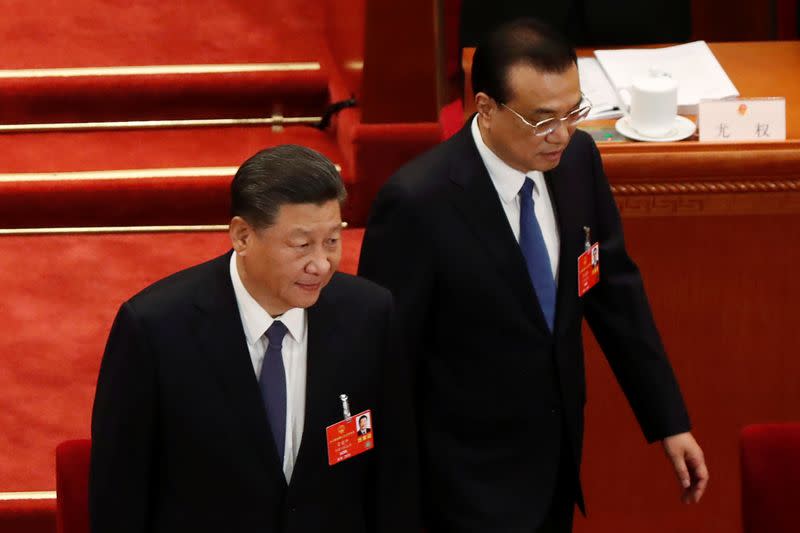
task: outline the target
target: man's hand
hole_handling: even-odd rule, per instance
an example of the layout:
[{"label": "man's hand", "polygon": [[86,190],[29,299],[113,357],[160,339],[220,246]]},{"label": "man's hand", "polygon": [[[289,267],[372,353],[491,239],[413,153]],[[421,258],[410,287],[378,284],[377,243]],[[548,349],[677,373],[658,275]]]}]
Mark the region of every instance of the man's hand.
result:
[{"label": "man's hand", "polygon": [[689,432],[666,437],[662,442],[665,452],[672,463],[680,484],[683,490],[682,499],[683,503],[698,503],[704,493],[709,479],[709,475],[702,450]]}]

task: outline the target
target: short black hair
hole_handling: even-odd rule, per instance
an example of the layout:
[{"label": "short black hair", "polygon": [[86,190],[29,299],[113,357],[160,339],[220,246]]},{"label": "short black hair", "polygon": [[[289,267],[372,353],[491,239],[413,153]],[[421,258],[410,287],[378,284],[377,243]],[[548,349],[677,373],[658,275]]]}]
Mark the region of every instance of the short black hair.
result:
[{"label": "short black hair", "polygon": [[281,206],[287,204],[311,203],[319,205],[335,199],[341,204],[346,199],[347,193],[339,173],[333,163],[325,156],[311,149],[299,145],[285,144],[262,150],[251,157],[241,165],[231,183],[231,216],[239,216],[255,227],[262,228],[272,225]]},{"label": "short black hair", "polygon": [[358,418],[358,422],[360,422],[362,420],[368,420],[368,417],[365,415],[363,415]]},{"label": "short black hair", "polygon": [[500,103],[506,103],[511,97],[508,85],[508,73],[511,67],[521,64],[528,65],[542,72],[557,73],[565,71],[577,62],[577,56],[574,48],[563,35],[548,25],[536,19],[527,18],[516,20],[503,24],[492,30],[478,46],[473,56],[472,73],[472,84],[474,95],[482,91]]}]

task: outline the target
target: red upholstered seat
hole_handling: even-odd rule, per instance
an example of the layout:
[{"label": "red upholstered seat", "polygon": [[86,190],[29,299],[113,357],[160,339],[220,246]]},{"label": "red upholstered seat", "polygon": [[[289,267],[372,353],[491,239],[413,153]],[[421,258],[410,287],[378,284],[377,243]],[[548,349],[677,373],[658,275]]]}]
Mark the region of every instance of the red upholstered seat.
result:
[{"label": "red upholstered seat", "polygon": [[742,498],[744,533],[795,533],[800,531],[800,520],[795,510],[800,500],[800,423],[784,423],[782,424],[758,424],[745,427],[741,435]]},{"label": "red upholstered seat", "polygon": [[88,486],[91,441],[86,439],[63,441],[56,449],[57,518],[57,533],[89,533]]}]

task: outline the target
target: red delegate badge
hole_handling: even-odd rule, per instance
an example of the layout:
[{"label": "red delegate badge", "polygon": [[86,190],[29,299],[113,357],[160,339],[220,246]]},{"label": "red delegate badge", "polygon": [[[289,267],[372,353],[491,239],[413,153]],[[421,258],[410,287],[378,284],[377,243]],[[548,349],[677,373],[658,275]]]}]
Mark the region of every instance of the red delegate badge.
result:
[{"label": "red delegate badge", "polygon": [[370,450],[374,447],[374,437],[373,433],[371,411],[367,410],[327,427],[326,431],[329,465],[332,466],[350,458]]},{"label": "red delegate badge", "polygon": [[600,276],[599,243],[594,243],[588,250],[579,256],[578,261],[578,296],[581,297],[589,290],[598,283]]}]

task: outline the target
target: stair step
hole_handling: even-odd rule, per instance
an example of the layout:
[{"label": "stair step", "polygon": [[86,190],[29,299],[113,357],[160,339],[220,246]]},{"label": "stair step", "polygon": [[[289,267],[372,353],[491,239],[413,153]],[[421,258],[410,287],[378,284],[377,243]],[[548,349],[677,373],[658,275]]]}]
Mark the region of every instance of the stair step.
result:
[{"label": "stair step", "polygon": [[30,173],[71,172],[116,169],[201,167],[237,167],[246,159],[261,149],[279,144],[301,144],[320,151],[336,163],[346,167],[334,133],[305,126],[290,126],[278,131],[264,125],[193,129],[133,130],[90,132],[55,132],[6,134],[0,135],[0,174],[17,173]]},{"label": "stair step", "polygon": [[[5,493],[0,493],[0,531],[7,533],[56,533],[56,499],[53,491],[48,498],[28,497],[26,493]],[[53,461],[49,460],[46,467],[42,464],[42,469],[49,467],[54,471],[54,465],[50,465]]]},{"label": "stair step", "polygon": [[26,124],[158,120],[265,118],[277,115],[292,117],[322,114],[329,101],[327,72],[315,60],[289,63],[226,64],[214,65],[174,65],[86,68],[0,70],[0,124]]},{"label": "stair step", "polygon": [[11,134],[0,135],[0,153],[5,155],[0,161],[0,228],[176,224],[225,224],[229,218],[229,192],[230,180],[242,162],[261,149],[280,144],[302,144],[323,153],[340,168],[346,185],[351,189],[355,180],[333,134],[308,127],[294,126],[278,131],[262,127],[209,128],[194,130],[127,131]]}]

